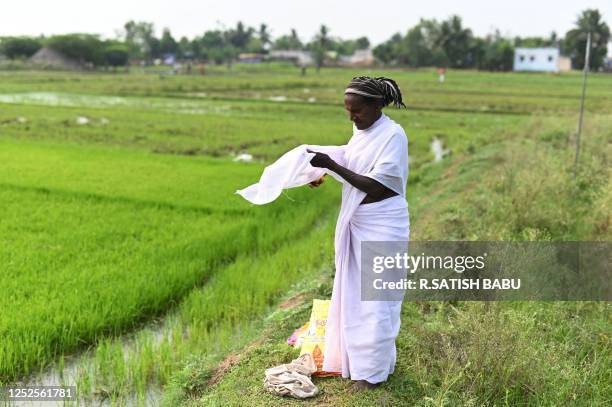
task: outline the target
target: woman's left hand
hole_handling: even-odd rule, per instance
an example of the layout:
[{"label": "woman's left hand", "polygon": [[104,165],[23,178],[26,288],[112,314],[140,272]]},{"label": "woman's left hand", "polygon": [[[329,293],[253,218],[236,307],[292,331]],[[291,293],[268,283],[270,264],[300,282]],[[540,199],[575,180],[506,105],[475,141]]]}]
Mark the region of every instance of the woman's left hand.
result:
[{"label": "woman's left hand", "polygon": [[309,183],[309,187],[313,188],[318,187],[325,181],[325,178],[326,174],[320,177],[320,178]]},{"label": "woman's left hand", "polygon": [[330,169],[331,165],[335,162],[326,154],[314,151],[307,149],[306,151],[310,153],[315,153],[315,156],[311,159],[310,164],[315,167],[325,168]]}]

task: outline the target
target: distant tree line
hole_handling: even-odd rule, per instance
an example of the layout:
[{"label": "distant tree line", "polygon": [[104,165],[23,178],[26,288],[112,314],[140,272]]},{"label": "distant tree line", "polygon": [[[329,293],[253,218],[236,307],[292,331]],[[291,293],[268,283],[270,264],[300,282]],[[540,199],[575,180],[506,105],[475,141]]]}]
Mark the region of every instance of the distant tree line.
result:
[{"label": "distant tree line", "polygon": [[[245,26],[241,21],[234,28],[210,30],[192,39],[184,37],[177,40],[167,28],[163,29],[161,37],[156,37],[153,23],[130,21],[125,24],[121,33],[116,40],[104,40],[94,34],[69,34],[46,37],[0,37],[0,52],[10,59],[25,59],[37,52],[41,47],[46,46],[80,62],[96,66],[125,66],[131,59],[150,64],[155,60],[171,55],[180,60],[194,60],[220,64],[225,63],[230,64],[242,53],[265,53],[277,49],[306,50],[311,52],[317,65],[321,66],[329,55],[351,55],[357,50],[370,48],[371,44],[366,36],[348,40],[331,36],[329,28],[323,24],[316,35],[308,42],[302,42],[296,30],[272,40],[267,24],[262,24],[257,28]],[[387,65],[418,67],[433,66],[501,71],[512,70],[514,47],[535,47],[552,46],[559,47],[562,53],[571,57],[573,66],[578,69],[584,65],[586,33],[592,32],[591,68],[598,69],[603,66],[610,37],[610,30],[597,9],[587,9],[579,15],[574,28],[561,38],[554,32],[548,37],[505,38],[498,31],[484,37],[476,37],[471,30],[464,26],[460,17],[451,15],[447,20],[423,19],[403,35],[398,33],[372,49],[378,62]]]},{"label": "distant tree line", "polygon": [[46,46],[57,51],[66,56],[84,64],[88,64],[94,66],[109,66],[114,67],[127,65],[130,57],[127,46],[124,41],[116,40],[101,40],[98,35],[88,34],[66,34],[47,37],[0,37],[0,54],[4,54],[8,59],[25,59],[30,57],[36,53],[41,47]]},{"label": "distant tree line", "polygon": [[511,70],[513,65],[514,48],[519,47],[558,47],[561,53],[570,57],[575,68],[580,68],[584,65],[587,33],[591,31],[593,38],[590,65],[595,70],[603,66],[607,51],[607,45],[610,38],[610,31],[598,10],[588,9],[580,14],[573,29],[567,32],[564,38],[559,38],[554,31],[549,37],[505,38],[498,31],[483,38],[475,36],[469,28],[464,27],[460,17],[454,16],[440,22],[434,19],[423,19],[403,36],[399,32],[373,50],[375,55],[382,63],[416,67],[427,66],[440,66],[456,68],[473,68],[486,70],[501,71]]}]

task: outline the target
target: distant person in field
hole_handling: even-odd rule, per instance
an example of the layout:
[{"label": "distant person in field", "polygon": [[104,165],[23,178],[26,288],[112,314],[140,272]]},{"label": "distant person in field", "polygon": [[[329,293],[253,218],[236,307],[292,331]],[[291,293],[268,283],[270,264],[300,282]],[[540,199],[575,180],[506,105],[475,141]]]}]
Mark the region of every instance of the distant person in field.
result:
[{"label": "distant person in field", "polygon": [[439,82],[442,83],[445,81],[445,75],[446,69],[444,67],[440,67],[438,70],[439,76]]},{"label": "distant person in field", "polygon": [[[392,79],[382,77],[374,78],[362,76],[353,78],[345,91],[344,100],[345,108],[353,124],[353,134],[347,145],[330,155],[312,150],[306,150],[316,155],[310,160],[311,166],[324,168],[343,178],[342,203],[335,234],[335,259],[336,271],[326,330],[323,370],[329,372],[341,372],[343,377],[355,380],[355,389],[360,390],[372,388],[387,380],[389,374],[393,373],[396,362],[396,351],[395,340],[400,328],[401,301],[361,301],[361,241],[409,241],[409,216],[406,198],[406,187],[408,172],[408,144],[407,137],[402,127],[383,113],[382,109],[390,104],[399,107],[405,107],[400,89]],[[309,184],[314,187],[319,186],[324,181],[323,177]]]}]

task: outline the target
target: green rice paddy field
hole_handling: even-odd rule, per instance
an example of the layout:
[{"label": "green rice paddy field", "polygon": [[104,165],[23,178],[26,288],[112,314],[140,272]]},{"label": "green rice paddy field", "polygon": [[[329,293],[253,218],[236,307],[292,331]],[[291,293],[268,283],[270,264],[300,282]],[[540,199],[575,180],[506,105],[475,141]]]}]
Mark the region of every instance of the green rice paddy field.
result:
[{"label": "green rice paddy field", "polygon": [[[433,70],[358,71],[330,68],[301,77],[296,69],[284,65],[236,66],[231,70],[212,67],[206,77],[147,73],[0,72],[0,384],[34,382],[56,371],[63,382],[77,384],[84,403],[103,399],[111,404],[284,405],[291,402],[266,394],[261,385],[264,369],[297,356],[283,341],[308,315],[311,298],[328,298],[333,277],[333,233],[340,202],[340,187],[331,179],[318,189],[291,189],[270,205],[254,207],[233,192],[258,180],[264,166],[297,144],[345,144],[351,136],[351,125],[343,109],[342,90],[353,75],[388,75],[400,83],[408,110],[386,109],[386,113],[403,126],[409,137],[410,173],[408,189],[412,240],[609,240],[612,236],[612,76],[594,73],[589,79],[579,175],[572,179],[573,149],[581,82],[579,73],[556,75],[451,71],[442,85]],[[303,404],[335,405],[607,405],[612,396],[610,303],[604,302],[405,302],[398,346],[398,368],[387,384],[366,395],[353,396],[345,379],[317,379],[323,394]],[[452,152],[436,163],[429,144],[435,136]],[[253,162],[234,162],[233,155],[246,152],[254,156]]]}]

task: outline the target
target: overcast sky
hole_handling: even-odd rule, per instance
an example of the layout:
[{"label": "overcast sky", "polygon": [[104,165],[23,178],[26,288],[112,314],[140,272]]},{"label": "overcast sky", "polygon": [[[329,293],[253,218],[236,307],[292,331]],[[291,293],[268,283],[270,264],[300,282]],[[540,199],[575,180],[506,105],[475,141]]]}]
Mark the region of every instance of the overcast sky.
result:
[{"label": "overcast sky", "polygon": [[385,1],[311,0],[298,1],[278,0],[94,0],[3,0],[0,9],[0,35],[30,35],[78,32],[98,33],[107,38],[115,36],[117,31],[130,19],[154,22],[158,35],[163,27],[169,27],[175,37],[201,35],[204,31],[222,26],[234,26],[239,19],[248,25],[257,26],[263,22],[267,24],[273,36],[278,37],[296,28],[302,40],[310,40],[322,23],[330,28],[330,35],[351,38],[366,35],[374,45],[382,42],[398,31],[403,33],[421,18],[445,19],[452,14],[461,15],[465,25],[479,35],[484,35],[499,27],[503,35],[548,36],[553,30],[562,35],[572,27],[579,12],[587,8],[598,8],[608,24],[612,26],[612,0],[504,0],[450,0],[434,1],[389,0]]}]

